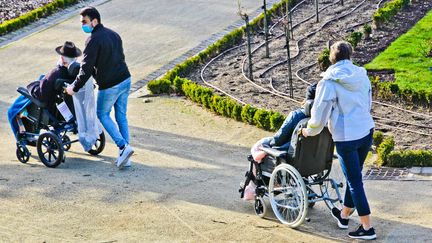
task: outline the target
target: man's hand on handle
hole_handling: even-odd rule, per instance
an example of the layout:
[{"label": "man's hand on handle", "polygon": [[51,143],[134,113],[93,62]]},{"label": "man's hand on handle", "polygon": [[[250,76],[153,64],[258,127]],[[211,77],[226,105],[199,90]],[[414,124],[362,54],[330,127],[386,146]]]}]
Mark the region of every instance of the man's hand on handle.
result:
[{"label": "man's hand on handle", "polygon": [[72,96],[73,95],[76,93],[73,91],[74,85],[68,85],[65,89],[66,93]]}]

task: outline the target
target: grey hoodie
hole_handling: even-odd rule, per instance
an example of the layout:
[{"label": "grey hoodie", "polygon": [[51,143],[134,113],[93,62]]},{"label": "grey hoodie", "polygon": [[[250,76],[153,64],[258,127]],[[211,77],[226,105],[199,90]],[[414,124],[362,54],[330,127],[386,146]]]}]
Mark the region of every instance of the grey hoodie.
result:
[{"label": "grey hoodie", "polygon": [[330,131],[335,142],[359,140],[369,134],[370,130],[375,126],[371,115],[372,101],[372,93],[370,81],[364,68],[356,66],[349,60],[342,60],[329,67],[327,71],[322,74],[323,78],[318,84],[315,100],[311,112],[311,117],[307,127],[307,132],[311,137],[319,134],[327,123]]}]

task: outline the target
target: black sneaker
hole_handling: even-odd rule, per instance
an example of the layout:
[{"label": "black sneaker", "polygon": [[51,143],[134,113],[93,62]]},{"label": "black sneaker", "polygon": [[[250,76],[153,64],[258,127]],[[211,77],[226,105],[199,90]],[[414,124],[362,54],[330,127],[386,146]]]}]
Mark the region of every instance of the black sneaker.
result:
[{"label": "black sneaker", "polygon": [[366,231],[361,224],[356,231],[350,232],[349,232],[348,236],[351,238],[355,239],[372,240],[376,239],[376,235],[374,230],[375,229],[371,227],[370,229]]},{"label": "black sneaker", "polygon": [[348,227],[348,225],[349,219],[345,219],[341,217],[341,211],[335,207],[333,207],[331,211],[332,216],[336,219],[338,224],[339,228],[343,229],[347,229]]}]

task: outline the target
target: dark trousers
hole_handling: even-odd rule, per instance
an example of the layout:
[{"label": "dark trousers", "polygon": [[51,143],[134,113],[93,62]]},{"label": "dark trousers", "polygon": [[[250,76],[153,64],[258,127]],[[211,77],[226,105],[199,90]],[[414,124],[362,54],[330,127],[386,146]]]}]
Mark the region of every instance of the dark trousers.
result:
[{"label": "dark trousers", "polygon": [[338,155],[342,170],[347,180],[347,184],[344,202],[345,207],[356,208],[359,216],[365,216],[370,214],[370,210],[364,189],[362,178],[362,173],[363,165],[372,144],[373,134],[373,128],[368,135],[358,140],[343,142],[335,142],[335,144]]}]

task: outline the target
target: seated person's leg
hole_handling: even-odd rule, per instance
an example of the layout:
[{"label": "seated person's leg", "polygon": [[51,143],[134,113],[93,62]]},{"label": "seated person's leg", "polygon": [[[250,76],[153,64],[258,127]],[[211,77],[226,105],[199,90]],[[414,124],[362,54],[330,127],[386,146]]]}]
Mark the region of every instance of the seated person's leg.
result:
[{"label": "seated person's leg", "polygon": [[299,121],[307,117],[304,112],[303,109],[298,109],[293,111],[289,114],[280,128],[276,133],[270,143],[271,146],[281,146],[289,142],[290,142],[292,134],[295,128]]}]

